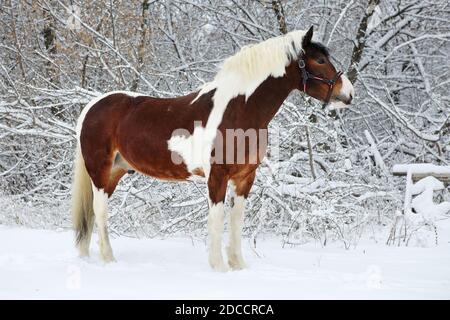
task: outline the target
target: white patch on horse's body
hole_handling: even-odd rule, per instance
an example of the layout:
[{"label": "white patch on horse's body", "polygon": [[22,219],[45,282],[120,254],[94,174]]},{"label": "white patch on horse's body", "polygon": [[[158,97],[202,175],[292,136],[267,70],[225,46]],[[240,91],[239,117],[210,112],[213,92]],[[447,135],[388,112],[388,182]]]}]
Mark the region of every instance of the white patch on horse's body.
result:
[{"label": "white patch on horse's body", "polygon": [[141,96],[145,96],[146,95],[140,93],[127,91],[112,91],[96,97],[91,100],[83,109],[77,121],[76,130],[77,140],[79,144],[80,142],[80,136],[82,128],[83,123],[86,116],[86,115],[91,108],[93,106],[98,102],[104,98],[113,94],[121,93],[133,97]]},{"label": "white patch on horse's body", "polygon": [[107,206],[108,196],[104,191],[104,189],[97,189],[92,182],[93,198],[93,206],[95,217],[95,221],[97,225],[99,236],[99,241],[100,253],[101,259],[105,262],[110,262],[115,260],[113,255],[112,250],[109,239],[107,228],[108,210]]},{"label": "white patch on horse's body", "polygon": [[208,218],[209,247],[209,262],[211,266],[214,270],[224,272],[228,270],[228,269],[224,262],[222,254],[222,237],[224,226],[224,207],[223,202],[213,204],[209,200],[210,208]]},{"label": "white patch on horse's body", "polygon": [[191,104],[195,102],[202,95],[216,89],[213,99],[213,106],[205,127],[196,127],[193,134],[187,137],[174,135],[168,142],[169,150],[179,153],[190,172],[197,167],[202,167],[205,173],[205,177],[209,177],[210,165],[210,157],[217,130],[230,100],[240,95],[244,95],[247,101],[260,84],[270,76],[275,77],[281,77],[285,75],[287,65],[298,56],[302,49],[302,41],[306,31],[294,31],[285,35],[269,39],[260,43],[243,47],[237,54],[226,59],[212,82],[205,84]]},{"label": "white patch on horse's body", "polygon": [[173,135],[168,141],[168,149],[173,152],[180,154],[189,172],[193,173],[196,168],[202,168],[206,178],[209,176],[210,166],[210,157],[212,149],[212,143],[216,135],[216,129],[212,130],[199,126],[195,126],[193,134],[189,136]]},{"label": "white patch on horse's body", "polygon": [[245,201],[246,201],[244,196],[239,196],[235,195],[233,198],[233,206],[230,213],[230,220],[229,229],[230,227],[229,246],[227,247],[228,263],[232,269],[237,270],[242,269],[246,267],[245,263],[243,259],[241,247],[241,238],[242,230],[244,219]]}]

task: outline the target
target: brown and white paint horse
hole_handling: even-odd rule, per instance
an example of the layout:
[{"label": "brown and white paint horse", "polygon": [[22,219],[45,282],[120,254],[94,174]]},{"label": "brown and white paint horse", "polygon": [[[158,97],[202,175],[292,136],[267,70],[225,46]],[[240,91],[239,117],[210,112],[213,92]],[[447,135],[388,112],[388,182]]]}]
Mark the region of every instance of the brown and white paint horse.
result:
[{"label": "brown and white paint horse", "polygon": [[[292,90],[297,89],[319,100],[344,106],[350,103],[354,94],[350,81],[333,67],[330,61],[328,51],[321,45],[311,41],[313,29],[306,31],[295,31],[242,49],[236,54],[225,61],[213,81],[203,86],[202,90],[177,98],[156,98],[129,92],[111,92],[93,100],[84,108],[77,124],[78,145],[76,154],[72,201],[73,220],[76,233],[76,243],[81,256],[89,256],[89,246],[94,220],[98,228],[101,259],[106,262],[114,260],[107,229],[107,200],[113,193],[121,177],[131,170],[163,180],[184,181],[199,176],[206,178],[209,197],[208,229],[209,233],[209,262],[213,269],[223,271],[228,269],[222,257],[221,243],[224,223],[224,201],[228,184],[232,186],[234,194],[230,216],[230,240],[227,248],[228,264],[233,270],[246,267],[241,252],[241,235],[245,202],[254,181],[256,170],[263,156],[261,142],[257,142],[257,149],[245,148],[245,162],[211,162],[217,132],[224,134],[227,129],[266,130],[269,123]],[[226,140],[221,146],[226,154],[230,149]],[[174,134],[180,129],[184,130],[185,134]],[[174,153],[182,161],[175,161]],[[232,151],[240,146],[231,146]]]}]

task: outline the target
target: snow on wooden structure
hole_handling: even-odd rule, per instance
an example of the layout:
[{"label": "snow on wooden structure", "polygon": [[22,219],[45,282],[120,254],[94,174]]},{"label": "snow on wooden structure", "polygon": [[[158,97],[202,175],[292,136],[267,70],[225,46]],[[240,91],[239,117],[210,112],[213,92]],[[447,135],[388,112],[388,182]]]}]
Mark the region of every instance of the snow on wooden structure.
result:
[{"label": "snow on wooden structure", "polygon": [[411,177],[413,181],[417,181],[423,178],[428,176],[432,176],[441,181],[445,183],[450,183],[450,166],[439,166],[431,164],[398,164],[394,165],[392,171],[394,176],[399,176],[408,175],[408,172],[411,171]]}]

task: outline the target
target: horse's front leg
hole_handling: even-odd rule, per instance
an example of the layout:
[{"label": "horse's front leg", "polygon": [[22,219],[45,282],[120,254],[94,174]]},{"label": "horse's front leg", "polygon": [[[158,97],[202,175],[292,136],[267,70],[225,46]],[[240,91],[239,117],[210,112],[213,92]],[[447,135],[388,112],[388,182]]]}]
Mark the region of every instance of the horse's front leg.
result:
[{"label": "horse's front leg", "polygon": [[227,248],[228,262],[229,266],[234,270],[239,270],[246,267],[242,254],[241,243],[242,231],[244,219],[245,203],[253,183],[255,176],[255,171],[253,171],[243,177],[239,177],[232,180],[234,187],[234,195],[232,199],[232,207],[230,215],[230,231],[229,244]]},{"label": "horse's front leg", "polygon": [[222,170],[218,169],[212,169],[208,179],[209,203],[208,229],[209,237],[209,262],[212,268],[217,271],[224,272],[228,270],[228,268],[224,262],[223,258],[221,245],[224,226],[224,202],[227,188],[228,178]]}]

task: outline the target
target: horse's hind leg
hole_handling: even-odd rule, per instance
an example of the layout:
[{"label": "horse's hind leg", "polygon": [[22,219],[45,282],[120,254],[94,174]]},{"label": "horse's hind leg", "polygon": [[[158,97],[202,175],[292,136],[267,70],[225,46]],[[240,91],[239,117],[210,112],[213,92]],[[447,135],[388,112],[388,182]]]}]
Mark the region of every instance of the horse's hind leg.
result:
[{"label": "horse's hind leg", "polygon": [[111,196],[115,189],[120,179],[127,171],[126,169],[121,166],[116,164],[111,159],[103,168],[99,168],[99,174],[94,177],[92,186],[93,188],[93,206],[95,217],[95,221],[97,226],[99,237],[100,256],[103,261],[108,262],[115,261],[110,243],[107,227],[108,211],[108,207],[107,203],[109,196]]},{"label": "horse's hind leg", "polygon": [[99,236],[99,240],[100,254],[101,258],[104,262],[108,262],[115,261],[109,239],[107,228],[107,221],[108,217],[107,206],[108,194],[106,193],[104,188],[98,188],[93,184],[93,205],[95,217],[95,221],[97,226]]},{"label": "horse's hind leg", "polygon": [[77,247],[78,247],[80,257],[89,257],[89,250],[94,223],[94,219],[90,218],[91,219],[87,219],[87,228],[86,237],[80,240]]}]

